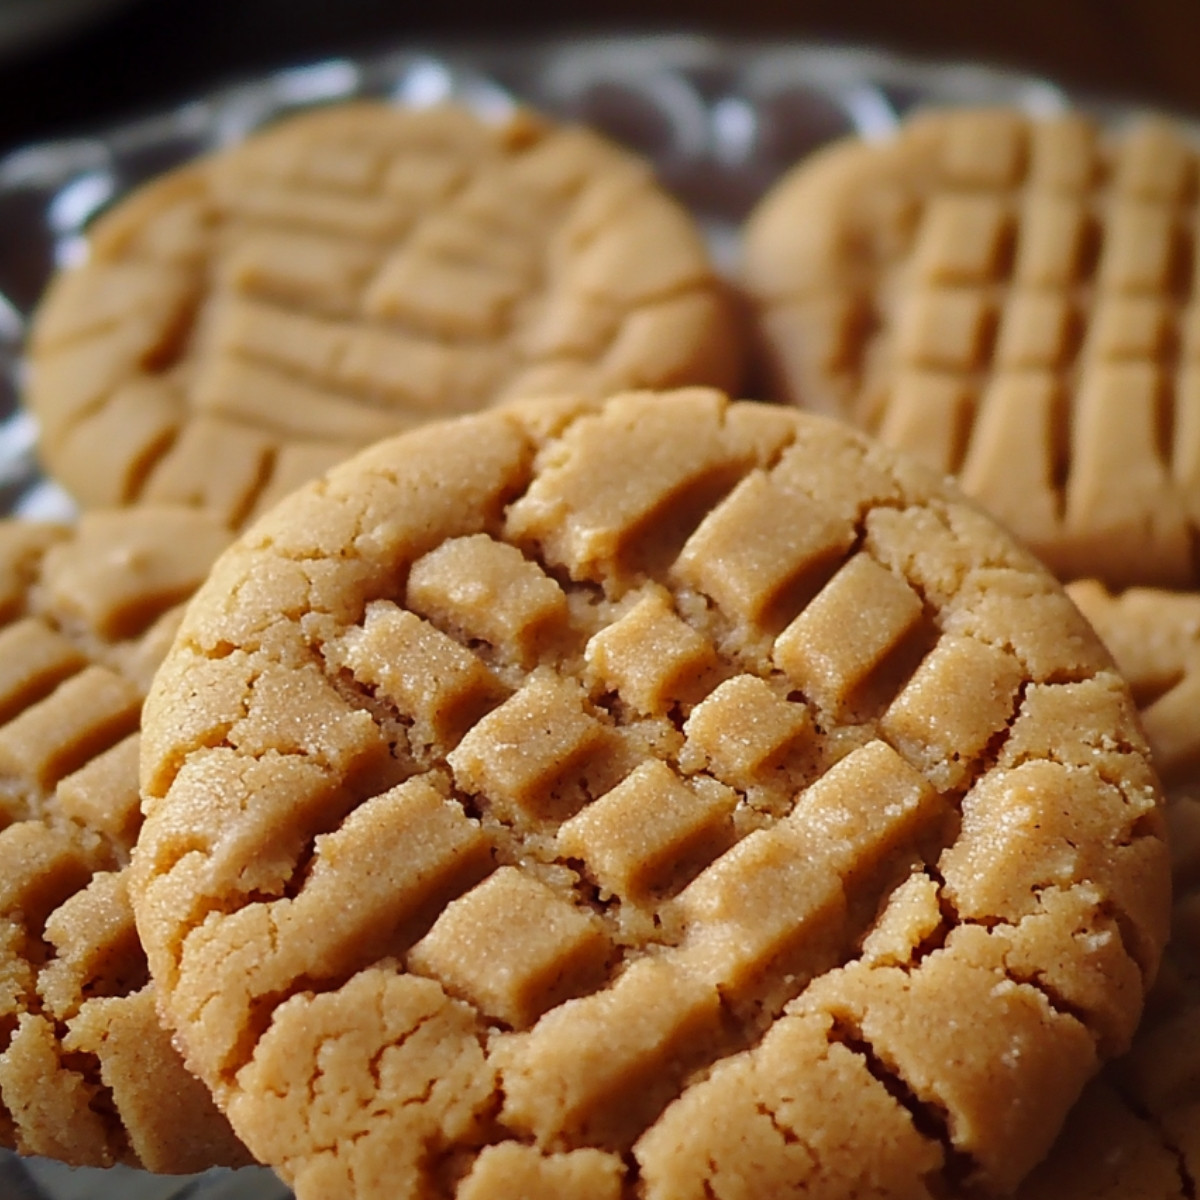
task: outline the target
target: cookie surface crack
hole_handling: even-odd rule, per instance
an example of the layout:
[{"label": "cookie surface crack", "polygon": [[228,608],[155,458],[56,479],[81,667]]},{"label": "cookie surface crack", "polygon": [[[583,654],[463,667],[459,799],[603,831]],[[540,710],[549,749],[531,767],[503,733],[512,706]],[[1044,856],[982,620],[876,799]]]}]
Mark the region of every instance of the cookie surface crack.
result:
[{"label": "cookie surface crack", "polygon": [[862,1060],[868,1072],[885,1090],[898,1106],[908,1114],[914,1127],[921,1136],[940,1146],[943,1157],[942,1177],[951,1193],[968,1188],[980,1165],[972,1156],[955,1145],[950,1133],[949,1114],[934,1102],[919,1098],[901,1074],[882,1060],[870,1043],[843,1012],[834,1017],[830,1033],[830,1042],[840,1044]]}]

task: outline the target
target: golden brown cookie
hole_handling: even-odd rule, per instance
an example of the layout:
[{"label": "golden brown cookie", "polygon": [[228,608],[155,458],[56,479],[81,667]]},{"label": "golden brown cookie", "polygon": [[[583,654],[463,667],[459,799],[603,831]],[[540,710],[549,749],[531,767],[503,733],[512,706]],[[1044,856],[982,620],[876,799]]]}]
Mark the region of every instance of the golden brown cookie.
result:
[{"label": "golden brown cookie", "polygon": [[1147,1013],[1127,1056],[1108,1065],[1084,1092],[1053,1149],[1017,1192],[1018,1200],[1189,1200],[1200,1172],[1200,1108],[1195,1103],[1200,1081],[1200,800],[1195,799],[1200,765],[1200,710],[1196,702],[1196,675],[1200,665],[1200,595],[1136,587],[1115,595],[1094,579],[1071,583],[1065,589],[1104,640],[1137,700],[1155,764],[1175,800],[1168,809],[1175,889],[1171,937]]},{"label": "golden brown cookie", "polygon": [[459,109],[405,110],[364,102],[308,112],[150,184],[118,203],[90,231],[88,259],[54,281],[34,321],[28,401],[41,426],[43,463],[85,506],[167,501],[208,505],[233,523],[359,447],[430,418],[485,407],[505,395],[567,389],[603,394],[620,387],[704,383],[733,387],[739,376],[742,341],[697,229],[685,211],[656,185],[648,164],[581,127],[556,127],[527,113],[492,123]]},{"label": "golden brown cookie", "polygon": [[77,529],[14,520],[0,523],[0,1145],[81,1165],[134,1164],[156,1171],[182,1173],[251,1161],[201,1084],[188,1074],[156,1014],[155,993],[135,929],[127,884],[127,863],[141,821],[136,782],[141,698],[179,620],[178,601],[192,592],[230,535],[208,516],[186,509],[89,513]]},{"label": "golden brown cookie", "polygon": [[885,142],[845,141],[802,162],[766,195],[747,226],[745,274],[778,398],[844,416],[949,473],[1021,537],[1063,578],[1097,576],[1113,585],[1200,583],[1200,567],[1193,550],[1200,518],[1200,309],[1193,284],[1198,151],[1182,132],[1159,120],[1104,134],[1077,114],[1039,120],[1008,111],[948,110],[917,116]]},{"label": "golden brown cookie", "polygon": [[582,400],[523,404],[420,429],[375,446],[284,501],[229,549],[192,602],[146,703],[142,749],[143,825],[130,889],[152,972],[187,1057],[251,1149],[307,1198],[450,1195],[475,1200],[514,1194],[600,1197],[933,1196],[959,1184],[1002,1194],[1043,1155],[1087,1078],[1129,1042],[1166,935],[1169,879],[1159,795],[1130,694],[1090,627],[1039,563],[941,479],[834,421],[693,389],[619,395],[596,413]]},{"label": "golden brown cookie", "polygon": [[1171,836],[1175,896],[1171,932],[1158,981],[1150,996],[1146,1015],[1126,1056],[1110,1064],[1084,1091],[1054,1148],[1016,1193],[1019,1200],[1191,1200],[1200,1176],[1200,820],[1200,802],[1190,795],[1176,799],[1166,810]]},{"label": "golden brown cookie", "polygon": [[1173,592],[1150,588],[1133,588],[1114,595],[1096,580],[1080,580],[1069,585],[1067,591],[1101,637],[1130,686],[1140,710],[1157,771],[1169,788],[1200,787],[1200,593]]}]

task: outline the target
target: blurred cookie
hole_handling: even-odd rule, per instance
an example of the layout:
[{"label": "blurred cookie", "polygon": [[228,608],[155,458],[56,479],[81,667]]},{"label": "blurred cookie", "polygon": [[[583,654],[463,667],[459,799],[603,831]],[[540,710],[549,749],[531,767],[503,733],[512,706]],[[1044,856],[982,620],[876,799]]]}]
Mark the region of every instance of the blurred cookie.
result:
[{"label": "blurred cookie", "polygon": [[1128,690],[1091,629],[1037,561],[933,473],[825,418],[695,390],[617,395],[597,413],[583,400],[521,404],[417,430],[371,448],[274,509],[224,554],[193,601],[145,706],[142,764],[145,817],[130,888],[152,972],[187,1056],[249,1147],[307,1198],[394,1196],[396,1183],[471,1200],[521,1193],[608,1197],[943,1195],[959,1186],[1003,1194],[1043,1155],[1087,1078],[1129,1043],[1167,931],[1169,878],[1159,794]]},{"label": "blurred cookie", "polygon": [[33,323],[28,401],[41,424],[43,464],[86,506],[168,501],[206,505],[233,522],[362,445],[434,417],[485,407],[505,395],[694,383],[733,386],[740,375],[741,338],[691,217],[656,185],[648,164],[584,128],[555,126],[527,114],[491,123],[460,109],[405,110],[364,102],[307,112],[153,182],[117,204],[90,231],[88,259],[55,279]]},{"label": "blurred cookie", "polygon": [[888,141],[841,143],[800,164],[765,197],[747,225],[745,273],[777,397],[848,418],[949,473],[1022,538],[1063,578],[1096,576],[1114,585],[1200,583],[1193,547],[1200,518],[1200,306],[1193,298],[1197,150],[1181,131],[1159,120],[1103,135],[1080,115],[1035,119],[1007,111],[934,111],[913,119]]},{"label": "blurred cookie", "polygon": [[1200,593],[1171,592],[1159,589],[1133,588],[1114,596],[1096,580],[1083,580],[1068,585],[1068,592],[1098,633],[1133,689],[1159,774],[1169,786],[1200,786]]},{"label": "blurred cookie", "polygon": [[192,510],[149,509],[88,514],[78,529],[16,521],[0,522],[0,1145],[81,1165],[105,1166],[120,1162],[177,1174],[250,1161],[201,1084],[188,1074],[157,1017],[155,996],[133,922],[125,871],[140,822],[137,775],[139,713],[145,688],[178,623],[177,602],[192,592],[230,535],[211,519]]}]

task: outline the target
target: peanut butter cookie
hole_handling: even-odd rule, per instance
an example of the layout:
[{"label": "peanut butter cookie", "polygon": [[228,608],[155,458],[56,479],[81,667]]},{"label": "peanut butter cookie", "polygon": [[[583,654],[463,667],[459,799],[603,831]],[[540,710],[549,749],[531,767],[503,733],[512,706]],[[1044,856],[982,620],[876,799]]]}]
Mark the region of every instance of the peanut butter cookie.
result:
[{"label": "peanut butter cookie", "polygon": [[738,380],[742,340],[692,218],[657,186],[647,163],[581,127],[558,127],[526,113],[492,123],[461,109],[407,110],[363,102],[308,112],[166,176],[119,202],[91,228],[87,260],[54,281],[33,323],[28,401],[41,426],[43,464],[86,506],[170,501],[206,505],[233,522],[365,444],[436,416],[477,409],[507,395],[567,389],[602,394],[621,387],[700,383],[731,387]]},{"label": "peanut butter cookie", "polygon": [[801,163],[764,198],[746,228],[746,275],[778,398],[844,416],[949,473],[1021,537],[1063,578],[1095,576],[1115,585],[1187,586],[1200,582],[1200,566],[1193,549],[1200,520],[1200,309],[1194,287],[1198,153],[1182,131],[1161,120],[1103,134],[1077,114],[1040,120],[1008,111],[949,111],[916,116],[891,140],[843,142]]},{"label": "peanut butter cookie", "polygon": [[1046,1153],[1069,1107],[1103,1060],[1127,1048],[1167,933],[1169,877],[1160,795],[1129,691],[1091,629],[1042,565],[938,476],[824,417],[695,390],[617,395],[597,411],[581,399],[522,403],[414,431],[372,447],[282,503],[238,539],[194,598],[146,703],[142,749],[143,825],[130,890],[152,973],[186,1056],[248,1146],[306,1197],[454,1196],[467,1200],[522,1194],[588,1197],[939,1196],[960,1185],[1003,1195]]},{"label": "peanut butter cookie", "polygon": [[1132,689],[1151,746],[1156,770],[1169,788],[1183,787],[1200,789],[1200,594],[1137,587],[1114,595],[1096,580],[1081,580],[1068,585],[1068,593],[1099,634]]},{"label": "peanut butter cookie", "polygon": [[1128,1054],[1108,1065],[1083,1093],[1053,1150],[1017,1191],[1020,1200],[1191,1200],[1200,1178],[1200,962],[1200,801],[1190,794],[1177,796],[1166,809],[1171,838],[1175,895],[1170,937],[1157,982],[1149,997],[1146,1013]]},{"label": "peanut butter cookie", "polygon": [[209,518],[192,510],[149,509],[89,514],[78,529],[13,520],[0,523],[0,1145],[78,1165],[105,1166],[121,1162],[161,1172],[183,1173],[251,1161],[201,1084],[188,1074],[157,1017],[154,989],[135,930],[127,885],[127,863],[141,821],[137,793],[138,728],[142,697],[178,621],[178,602],[192,592],[230,535]]}]

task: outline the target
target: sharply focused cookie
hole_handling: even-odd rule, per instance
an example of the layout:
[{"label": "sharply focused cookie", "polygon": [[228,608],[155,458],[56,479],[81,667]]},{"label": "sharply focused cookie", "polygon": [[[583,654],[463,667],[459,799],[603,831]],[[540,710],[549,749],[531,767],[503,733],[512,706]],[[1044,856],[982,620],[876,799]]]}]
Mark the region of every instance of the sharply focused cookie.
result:
[{"label": "sharply focused cookie", "polygon": [[1040,120],[1005,111],[954,110],[919,115],[884,142],[843,142],[800,164],[766,196],[747,225],[745,269],[776,394],[783,400],[845,416],[949,473],[1021,537],[1062,577],[1096,576],[1116,585],[1200,583],[1194,547],[1200,519],[1200,304],[1194,299],[1197,148],[1181,131],[1162,121],[1104,133],[1076,114]]},{"label": "sharply focused cookie", "polygon": [[144,689],[178,622],[178,602],[192,592],[230,535],[209,517],[192,510],[147,509],[87,515],[78,529],[15,520],[0,523],[0,1145],[81,1165],[106,1166],[121,1162],[175,1174],[247,1162],[249,1157],[201,1084],[187,1073],[156,1013],[155,994],[134,926],[127,885],[127,863],[140,823],[137,778],[139,716]]},{"label": "sharply focused cookie", "polygon": [[657,186],[647,164],[588,130],[554,126],[526,113],[491,122],[459,109],[407,110],[363,102],[308,112],[147,185],[103,215],[90,230],[87,260],[56,278],[36,315],[31,338],[29,402],[39,421],[44,466],[86,506],[166,501],[208,505],[233,522],[355,449],[430,418],[488,406],[503,395],[565,389],[603,394],[621,387],[737,383],[741,337],[692,218]]},{"label": "sharply focused cookie", "polygon": [[1194,787],[1200,796],[1200,593],[1136,587],[1114,595],[1095,580],[1081,580],[1067,586],[1068,593],[1097,631],[1133,691],[1152,750],[1157,771],[1167,785]]},{"label": "sharply focused cookie", "polygon": [[619,395],[595,413],[581,399],[522,404],[427,427],[373,447],[277,506],[224,554],[192,602],[146,702],[142,749],[143,824],[130,887],[151,970],[186,1057],[252,1151],[292,1183],[299,1197],[571,1195],[577,1197],[941,1196],[962,1183],[987,1194],[1009,1191],[1043,1154],[1087,1078],[1129,1042],[1166,935],[1169,881],[1160,798],[1130,694],[1092,630],[1038,562],[938,477],[835,421],[696,389]]}]

